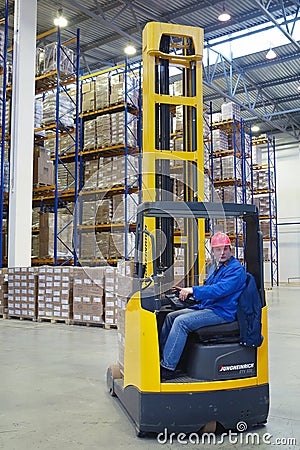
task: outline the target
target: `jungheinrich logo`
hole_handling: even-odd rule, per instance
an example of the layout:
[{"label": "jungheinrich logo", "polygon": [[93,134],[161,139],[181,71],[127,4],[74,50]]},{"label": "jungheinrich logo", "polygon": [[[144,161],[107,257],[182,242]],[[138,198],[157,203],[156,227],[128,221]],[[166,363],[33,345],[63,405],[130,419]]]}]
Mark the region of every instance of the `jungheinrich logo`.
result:
[{"label": "jungheinrich logo", "polygon": [[219,368],[219,372],[234,371],[240,370],[253,369],[255,363],[253,362],[254,363],[250,363],[231,365],[220,365]]}]

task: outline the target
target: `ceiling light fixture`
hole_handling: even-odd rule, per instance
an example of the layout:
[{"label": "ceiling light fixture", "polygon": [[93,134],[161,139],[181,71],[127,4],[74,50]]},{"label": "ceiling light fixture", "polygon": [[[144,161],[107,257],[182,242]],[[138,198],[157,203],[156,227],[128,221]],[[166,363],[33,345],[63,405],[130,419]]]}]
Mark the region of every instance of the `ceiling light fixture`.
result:
[{"label": "ceiling light fixture", "polygon": [[230,20],[231,19],[231,15],[227,12],[225,7],[225,3],[224,1],[222,13],[219,14],[218,19],[218,20],[222,22],[226,22]]},{"label": "ceiling light fixture", "polygon": [[253,133],[254,132],[258,132],[260,129],[258,125],[253,125],[251,129]]},{"label": "ceiling light fixture", "polygon": [[124,49],[124,51],[128,56],[132,56],[132,55],[136,54],[136,48],[131,44],[127,45]]},{"label": "ceiling light fixture", "polygon": [[270,48],[266,55],[266,59],[272,60],[273,59],[277,57],[277,55],[274,50],[270,47]]},{"label": "ceiling light fixture", "polygon": [[57,10],[57,14],[55,18],[54,19],[54,25],[58,27],[63,28],[67,26],[68,24],[68,23],[67,19],[63,16],[63,12],[62,8],[60,8]]}]

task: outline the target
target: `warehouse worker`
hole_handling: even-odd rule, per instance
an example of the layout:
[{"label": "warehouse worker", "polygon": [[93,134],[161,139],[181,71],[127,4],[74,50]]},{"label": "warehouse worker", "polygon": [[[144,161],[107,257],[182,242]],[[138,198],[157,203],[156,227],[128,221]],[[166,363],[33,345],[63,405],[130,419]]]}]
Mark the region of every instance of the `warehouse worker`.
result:
[{"label": "warehouse worker", "polygon": [[246,286],[246,271],[239,261],[232,255],[230,238],[225,234],[218,231],[211,239],[211,246],[216,262],[209,272],[204,286],[196,286],[183,288],[176,286],[174,287],[180,291],[179,296],[181,300],[185,301],[189,295],[192,295],[197,303],[193,306],[169,313],[166,318],[163,325],[160,336],[160,346],[162,354],[161,369],[161,380],[168,380],[176,377],[175,371],[181,356],[189,333],[201,327],[229,322],[233,322],[236,318],[238,298]]}]

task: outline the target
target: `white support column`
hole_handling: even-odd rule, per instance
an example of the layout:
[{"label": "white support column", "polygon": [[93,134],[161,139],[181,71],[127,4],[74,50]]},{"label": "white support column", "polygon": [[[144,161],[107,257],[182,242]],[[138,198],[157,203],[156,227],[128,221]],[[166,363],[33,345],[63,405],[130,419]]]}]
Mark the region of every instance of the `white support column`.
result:
[{"label": "white support column", "polygon": [[9,202],[8,253],[8,267],[31,267],[32,201],[33,157],[34,133],[34,105],[35,71],[36,35],[37,9],[37,0],[15,0],[14,40],[13,45],[13,63],[11,133],[10,185]]}]

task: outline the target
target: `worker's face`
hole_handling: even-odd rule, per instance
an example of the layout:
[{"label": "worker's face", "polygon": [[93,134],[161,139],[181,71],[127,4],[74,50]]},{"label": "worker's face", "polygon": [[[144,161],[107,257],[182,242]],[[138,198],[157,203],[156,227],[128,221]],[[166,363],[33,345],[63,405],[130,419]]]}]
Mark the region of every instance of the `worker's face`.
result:
[{"label": "worker's face", "polygon": [[220,263],[224,263],[229,260],[232,254],[231,252],[231,248],[230,246],[227,246],[223,247],[219,247],[213,248],[213,253],[217,262]]}]

